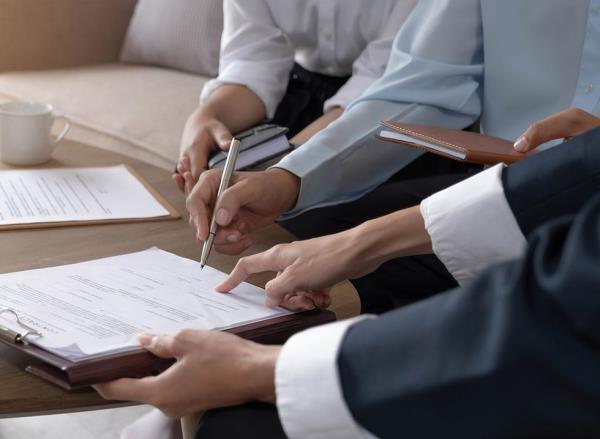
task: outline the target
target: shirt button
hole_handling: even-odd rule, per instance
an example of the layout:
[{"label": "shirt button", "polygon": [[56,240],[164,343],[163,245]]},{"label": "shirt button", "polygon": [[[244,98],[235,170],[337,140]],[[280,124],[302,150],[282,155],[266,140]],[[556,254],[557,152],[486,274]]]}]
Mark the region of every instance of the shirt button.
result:
[{"label": "shirt button", "polygon": [[586,85],[584,91],[589,94],[593,92],[594,88],[594,85],[590,83],[591,84]]}]

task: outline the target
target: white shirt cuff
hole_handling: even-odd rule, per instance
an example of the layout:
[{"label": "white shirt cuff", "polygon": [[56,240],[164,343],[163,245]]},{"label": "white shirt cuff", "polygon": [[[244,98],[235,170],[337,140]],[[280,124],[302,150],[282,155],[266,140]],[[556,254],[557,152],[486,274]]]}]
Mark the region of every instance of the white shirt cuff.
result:
[{"label": "white shirt cuff", "polygon": [[276,365],[275,380],[278,412],[286,435],[291,439],[299,438],[310,439],[338,439],[367,438],[372,436],[360,427],[352,416],[345,402],[340,381],[337,363],[338,352],[345,334],[349,327],[360,321],[373,316],[362,315],[355,318],[312,328],[295,335],[287,341],[283,347]]},{"label": "white shirt cuff", "polygon": [[325,113],[335,107],[347,108],[349,104],[360,96],[376,79],[372,77],[357,75],[353,75],[348,80],[337,92],[336,94],[326,101],[325,100],[323,111]]},{"label": "white shirt cuff", "polygon": [[444,264],[453,277],[461,284],[472,278],[491,265],[508,260],[518,258],[522,253],[526,245],[526,240],[522,233],[505,196],[501,178],[504,165],[500,164],[486,170],[466,180],[437,193],[424,200],[420,207],[427,231],[431,237],[433,250],[436,255]]}]

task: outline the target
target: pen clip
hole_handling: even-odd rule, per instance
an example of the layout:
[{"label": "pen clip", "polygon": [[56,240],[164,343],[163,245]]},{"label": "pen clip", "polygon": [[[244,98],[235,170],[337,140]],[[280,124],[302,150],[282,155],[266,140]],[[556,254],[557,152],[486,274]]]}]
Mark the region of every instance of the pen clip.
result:
[{"label": "pen clip", "polygon": [[27,344],[26,338],[31,335],[35,336],[42,337],[42,333],[38,331],[30,326],[22,322],[17,312],[12,309],[8,308],[0,309],[0,315],[3,314],[8,313],[14,316],[17,324],[21,327],[27,331],[24,333],[20,333],[13,330],[4,326],[0,326],[0,338],[19,344]]}]

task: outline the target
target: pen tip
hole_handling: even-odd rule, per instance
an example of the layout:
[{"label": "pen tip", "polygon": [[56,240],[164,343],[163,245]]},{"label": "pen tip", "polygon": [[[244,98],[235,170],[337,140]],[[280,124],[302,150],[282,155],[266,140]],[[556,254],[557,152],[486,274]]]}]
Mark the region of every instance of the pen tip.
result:
[{"label": "pen tip", "polygon": [[202,271],[205,265],[206,264],[201,264],[201,271]]}]

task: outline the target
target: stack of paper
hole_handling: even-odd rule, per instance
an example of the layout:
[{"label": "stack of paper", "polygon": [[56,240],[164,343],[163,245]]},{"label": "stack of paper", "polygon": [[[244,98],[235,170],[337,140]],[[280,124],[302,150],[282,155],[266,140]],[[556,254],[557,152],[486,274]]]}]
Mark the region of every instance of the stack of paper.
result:
[{"label": "stack of paper", "polygon": [[[142,333],[173,334],[182,329],[223,329],[268,319],[291,313],[280,308],[271,309],[264,306],[264,290],[244,282],[230,294],[215,293],[214,288],[227,275],[208,266],[201,270],[198,263],[158,249],[151,249],[146,251],[69,265],[0,275],[0,309],[11,309],[20,317],[21,322],[39,331],[43,336],[27,336],[28,342],[72,361],[85,360],[105,354],[138,349],[137,336]],[[0,315],[0,325],[22,333],[24,329],[7,313]]]}]

